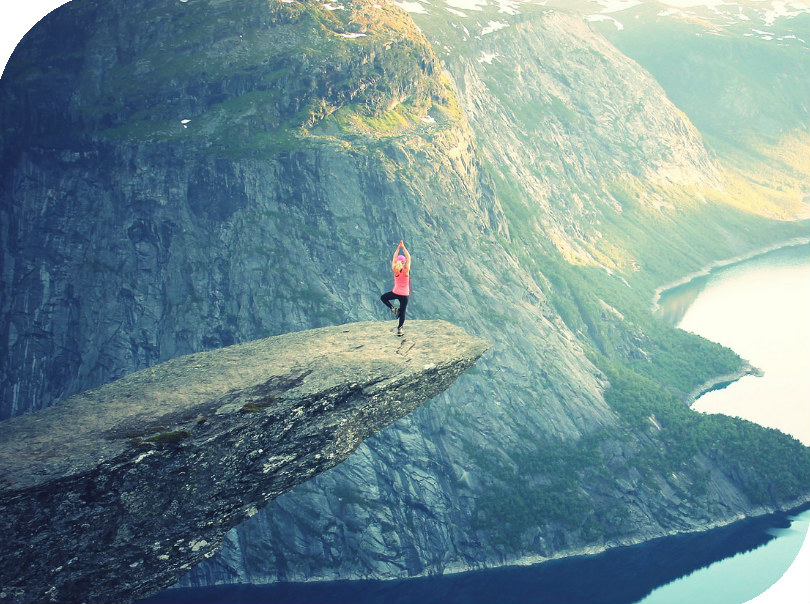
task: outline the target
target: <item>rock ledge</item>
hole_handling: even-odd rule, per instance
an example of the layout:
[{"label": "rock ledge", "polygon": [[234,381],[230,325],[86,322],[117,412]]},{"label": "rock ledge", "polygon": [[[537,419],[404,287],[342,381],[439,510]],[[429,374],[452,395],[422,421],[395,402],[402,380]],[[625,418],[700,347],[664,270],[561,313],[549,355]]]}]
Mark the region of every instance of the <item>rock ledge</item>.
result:
[{"label": "rock ledge", "polygon": [[405,338],[395,337],[392,323],[356,323],[287,334],[213,351],[184,356],[136,373],[42,411],[0,422],[0,525],[4,539],[0,579],[0,602],[129,602],[168,587],[196,563],[217,551],[225,532],[286,491],[343,461],[363,440],[445,390],[484,353],[489,344],[443,321],[409,321]]}]

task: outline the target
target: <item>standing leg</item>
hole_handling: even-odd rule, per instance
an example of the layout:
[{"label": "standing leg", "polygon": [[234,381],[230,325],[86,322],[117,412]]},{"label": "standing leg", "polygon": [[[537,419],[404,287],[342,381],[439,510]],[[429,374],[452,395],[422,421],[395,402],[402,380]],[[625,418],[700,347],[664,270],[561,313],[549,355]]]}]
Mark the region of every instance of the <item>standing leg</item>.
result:
[{"label": "standing leg", "polygon": [[408,296],[398,296],[400,302],[399,313],[399,320],[398,329],[402,329],[404,323],[406,311],[407,306],[409,298]]}]

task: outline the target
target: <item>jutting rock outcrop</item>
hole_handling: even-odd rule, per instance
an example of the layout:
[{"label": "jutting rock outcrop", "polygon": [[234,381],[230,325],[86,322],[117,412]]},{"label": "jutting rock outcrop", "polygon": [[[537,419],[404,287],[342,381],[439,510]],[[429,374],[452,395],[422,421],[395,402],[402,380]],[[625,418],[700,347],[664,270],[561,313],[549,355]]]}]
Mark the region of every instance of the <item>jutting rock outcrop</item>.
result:
[{"label": "jutting rock outcrop", "polygon": [[173,584],[190,567],[216,551],[225,532],[277,496],[346,459],[363,440],[445,390],[484,353],[489,344],[444,321],[412,321],[406,337],[397,339],[388,323],[356,323],[292,333],[182,357],[133,374],[39,412],[0,423],[0,513],[4,546],[0,575],[0,602],[127,602]]}]

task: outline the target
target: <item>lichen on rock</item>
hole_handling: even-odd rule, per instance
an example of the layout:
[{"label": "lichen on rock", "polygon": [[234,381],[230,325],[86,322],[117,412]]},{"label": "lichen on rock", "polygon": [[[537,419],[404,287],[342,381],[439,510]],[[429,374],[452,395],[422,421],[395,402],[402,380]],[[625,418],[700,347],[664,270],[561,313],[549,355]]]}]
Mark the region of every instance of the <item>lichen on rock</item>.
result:
[{"label": "lichen on rock", "polygon": [[489,344],[444,321],[409,321],[407,336],[397,338],[390,323],[354,323],[287,334],[202,353],[180,357],[71,398],[45,410],[0,423],[0,513],[4,544],[0,601],[23,602],[40,601],[127,602],[173,584],[189,567],[217,551],[224,533],[276,497],[347,458],[363,440],[445,390],[484,353]]}]

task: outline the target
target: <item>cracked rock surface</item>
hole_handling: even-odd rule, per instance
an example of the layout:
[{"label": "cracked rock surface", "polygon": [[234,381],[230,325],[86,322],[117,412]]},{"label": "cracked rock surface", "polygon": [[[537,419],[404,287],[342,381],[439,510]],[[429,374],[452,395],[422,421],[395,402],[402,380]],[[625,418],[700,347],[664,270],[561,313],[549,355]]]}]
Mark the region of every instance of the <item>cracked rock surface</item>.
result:
[{"label": "cracked rock surface", "polygon": [[217,350],[180,357],[71,398],[42,411],[0,423],[0,514],[4,544],[0,600],[19,602],[43,601],[124,602],[145,596],[174,583],[188,568],[216,552],[226,531],[284,492],[343,461],[362,441],[446,389],[483,354],[489,344],[444,321],[409,321],[405,337],[395,336],[392,323],[375,322],[355,323],[286,334]]}]

